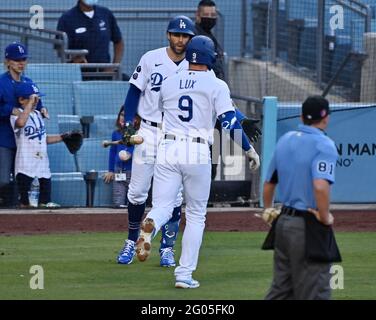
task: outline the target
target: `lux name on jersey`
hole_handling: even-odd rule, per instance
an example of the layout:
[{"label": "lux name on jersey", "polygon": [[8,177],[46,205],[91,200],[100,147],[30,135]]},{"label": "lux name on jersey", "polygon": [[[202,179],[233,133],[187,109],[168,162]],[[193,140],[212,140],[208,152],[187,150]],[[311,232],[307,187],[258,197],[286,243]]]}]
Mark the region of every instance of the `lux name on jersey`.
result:
[{"label": "lux name on jersey", "polygon": [[179,89],[194,89],[194,87],[197,81],[195,80],[189,80],[185,79],[187,80],[180,80],[180,84]]}]

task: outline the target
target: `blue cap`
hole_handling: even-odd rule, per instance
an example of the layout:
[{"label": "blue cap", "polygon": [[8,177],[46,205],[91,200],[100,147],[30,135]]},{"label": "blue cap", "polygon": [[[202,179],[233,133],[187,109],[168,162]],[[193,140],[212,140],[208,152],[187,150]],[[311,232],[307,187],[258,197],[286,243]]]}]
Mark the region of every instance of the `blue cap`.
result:
[{"label": "blue cap", "polygon": [[181,15],[177,16],[170,21],[167,30],[167,32],[173,33],[186,34],[193,36],[195,35],[195,27],[193,21],[189,18],[185,16]]},{"label": "blue cap", "polygon": [[16,60],[14,61],[25,59],[28,57],[28,53],[27,49],[24,45],[20,43],[14,42],[6,47],[5,52],[5,59]]},{"label": "blue cap", "polygon": [[23,98],[28,99],[30,96],[31,95],[35,94],[39,96],[40,97],[45,95],[39,91],[39,89],[36,84],[35,84],[32,82],[21,82],[16,86],[15,93],[16,98],[22,97]]}]

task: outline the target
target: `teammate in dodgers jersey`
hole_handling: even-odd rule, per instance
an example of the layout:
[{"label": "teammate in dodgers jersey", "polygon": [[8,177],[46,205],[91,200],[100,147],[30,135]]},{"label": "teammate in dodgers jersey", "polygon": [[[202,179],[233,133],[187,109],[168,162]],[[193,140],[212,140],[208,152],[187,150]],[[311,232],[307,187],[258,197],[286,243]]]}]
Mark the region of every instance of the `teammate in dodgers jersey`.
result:
[{"label": "teammate in dodgers jersey", "polygon": [[[179,71],[189,67],[185,57],[186,44],[194,34],[194,23],[186,16],[177,16],[170,21],[167,30],[167,38],[169,42],[169,46],[150,51],[143,55],[130,80],[130,85],[125,102],[126,109],[125,116],[125,122],[133,122],[136,112],[141,117],[140,128],[137,134],[143,137],[144,141],[141,145],[135,146],[132,162],[132,174],[128,194],[128,212],[129,228],[128,238],[125,243],[117,258],[118,264],[131,264],[135,253],[135,242],[138,237],[140,226],[154,171],[158,143],[162,134],[161,129],[162,115],[158,108],[158,103],[161,86],[165,79]],[[162,237],[160,249],[160,265],[164,267],[175,266],[174,253],[173,249],[179,228],[182,198],[181,193],[176,198],[172,219],[162,228]]]},{"label": "teammate in dodgers jersey", "polygon": [[143,222],[141,232],[136,244],[137,257],[141,261],[145,261],[151,253],[151,241],[161,226],[171,218],[176,197],[182,184],[186,201],[186,226],[183,234],[182,245],[182,251],[178,266],[175,270],[175,288],[197,288],[201,284],[192,278],[192,273],[196,270],[206,218],[206,209],[210,191],[211,179],[211,163],[209,146],[213,140],[214,119],[218,117],[223,127],[231,133],[237,128],[243,133],[241,144],[251,162],[251,169],[256,170],[259,165],[259,157],[247,139],[237,119],[227,84],[213,75],[210,71],[215,60],[214,44],[212,40],[205,36],[197,36],[192,38],[187,47],[186,58],[189,63],[189,68],[167,78],[163,83],[160,94],[159,107],[163,114],[162,128],[163,132],[162,139],[158,146],[157,159],[154,170],[153,199],[153,207]]},{"label": "teammate in dodgers jersey", "polygon": [[162,83],[165,80],[170,76],[182,70],[188,69],[188,62],[184,59],[178,64],[171,60],[167,53],[167,47],[160,48],[150,51],[143,55],[139,63],[139,64],[129,82],[141,90],[142,94],[139,101],[137,112],[142,119],[153,122],[160,123],[162,122],[162,115],[158,107],[159,95]]}]

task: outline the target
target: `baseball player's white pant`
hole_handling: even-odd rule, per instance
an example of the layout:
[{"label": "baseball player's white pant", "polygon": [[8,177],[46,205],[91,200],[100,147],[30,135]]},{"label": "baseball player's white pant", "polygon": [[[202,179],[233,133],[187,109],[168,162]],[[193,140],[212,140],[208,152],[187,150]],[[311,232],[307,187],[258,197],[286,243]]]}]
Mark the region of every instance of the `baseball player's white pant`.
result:
[{"label": "baseball player's white pant", "polygon": [[175,202],[182,183],[186,202],[186,225],[182,241],[182,253],[179,261],[179,265],[175,270],[175,275],[178,280],[189,280],[192,276],[192,272],[196,270],[203,233],[205,225],[206,213],[206,209],[210,191],[211,177],[211,165],[209,148],[207,144],[192,142],[192,138],[188,138],[181,140],[162,140],[159,146],[158,153],[157,162],[154,173],[153,194],[153,207],[146,218],[153,218],[155,225],[155,230],[159,230],[171,217]]},{"label": "baseball player's white pant", "polygon": [[[161,129],[149,125],[141,121],[141,126],[137,134],[143,137],[144,141],[142,144],[135,146],[132,158],[132,173],[128,193],[128,200],[135,205],[139,205],[146,202],[151,184],[151,180],[153,176],[158,144],[162,136]],[[175,199],[174,207],[179,207],[182,203],[182,193],[180,192]]]}]

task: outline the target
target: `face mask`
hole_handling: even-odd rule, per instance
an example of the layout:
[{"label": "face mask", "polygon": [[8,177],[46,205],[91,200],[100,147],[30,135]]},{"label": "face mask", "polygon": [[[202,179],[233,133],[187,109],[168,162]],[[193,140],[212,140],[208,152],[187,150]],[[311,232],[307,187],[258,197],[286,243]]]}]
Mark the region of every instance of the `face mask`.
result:
[{"label": "face mask", "polygon": [[93,5],[97,4],[98,0],[83,0],[84,3],[89,6],[93,6]]},{"label": "face mask", "polygon": [[213,28],[216,24],[217,19],[215,18],[211,18],[203,17],[201,18],[201,22],[200,24],[203,29],[208,32]]}]

